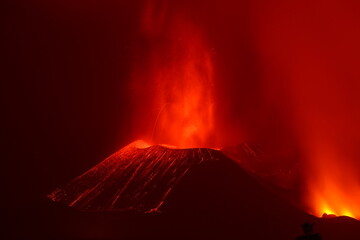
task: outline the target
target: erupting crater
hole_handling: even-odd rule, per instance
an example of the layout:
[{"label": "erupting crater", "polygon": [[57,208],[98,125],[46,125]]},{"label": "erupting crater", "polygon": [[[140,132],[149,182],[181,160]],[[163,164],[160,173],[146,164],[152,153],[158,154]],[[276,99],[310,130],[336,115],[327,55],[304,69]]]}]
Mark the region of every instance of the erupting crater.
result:
[{"label": "erupting crater", "polygon": [[55,191],[49,196],[53,201],[62,202],[70,206],[85,210],[99,210],[104,211],[133,209],[145,212],[158,211],[167,196],[178,181],[191,169],[205,161],[214,161],[225,157],[220,151],[204,147],[215,146],[214,117],[214,72],[212,54],[207,42],[199,28],[190,21],[176,13],[167,12],[165,7],[159,10],[150,3],[145,9],[140,28],[145,40],[150,47],[147,51],[140,53],[145,60],[134,72],[132,81],[136,94],[149,97],[144,101],[137,101],[139,114],[134,121],[138,129],[145,125],[145,132],[151,132],[151,142],[167,144],[151,145],[143,141],[136,141],[121,149],[87,172],[75,179],[63,188]]},{"label": "erupting crater", "polygon": [[216,161],[225,157],[222,152],[213,149],[203,148],[194,148],[184,149],[169,147],[162,145],[150,145],[143,141],[139,140],[126,146],[113,154],[103,161],[72,181],[62,188],[55,191],[49,195],[50,199],[56,202],[60,202],[72,207],[82,210],[93,211],[137,210],[143,212],[149,212],[158,211],[163,204],[165,199],[177,183],[190,169],[194,168],[205,161]]}]

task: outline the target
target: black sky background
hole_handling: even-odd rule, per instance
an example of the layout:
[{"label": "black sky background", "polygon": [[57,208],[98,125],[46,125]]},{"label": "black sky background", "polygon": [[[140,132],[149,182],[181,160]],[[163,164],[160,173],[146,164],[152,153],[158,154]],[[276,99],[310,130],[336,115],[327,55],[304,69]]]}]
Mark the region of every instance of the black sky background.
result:
[{"label": "black sky background", "polygon": [[129,95],[127,85],[131,55],[131,45],[139,10],[139,5],[125,1],[115,3],[90,1],[73,3],[69,1],[42,2],[38,1],[6,1],[3,19],[2,50],[6,59],[3,65],[1,85],[3,140],[4,153],[2,157],[2,182],[6,191],[4,208],[19,208],[43,197],[56,186],[63,184],[92,166],[128,142],[130,118]]}]

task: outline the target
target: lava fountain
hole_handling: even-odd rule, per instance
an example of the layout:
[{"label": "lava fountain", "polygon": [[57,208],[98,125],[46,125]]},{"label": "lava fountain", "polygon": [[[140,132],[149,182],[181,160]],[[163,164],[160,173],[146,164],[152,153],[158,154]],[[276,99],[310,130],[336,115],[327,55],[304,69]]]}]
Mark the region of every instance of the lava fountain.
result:
[{"label": "lava fountain", "polygon": [[[155,8],[150,3],[145,9],[142,20],[141,29],[142,35],[148,46],[145,62],[136,64],[132,82],[135,96],[147,96],[140,102],[135,102],[136,107],[141,112],[135,115],[134,121],[137,129],[141,124],[146,130],[142,129],[140,135],[143,139],[144,131],[148,133],[151,142],[173,145],[181,148],[198,147],[214,147],[215,143],[214,135],[214,113],[215,109],[214,92],[214,69],[211,49],[200,29],[188,19],[168,10]],[[144,48],[140,54],[144,59]],[[143,121],[144,115],[149,117]],[[146,107],[138,105],[143,105],[146,100]]]}]

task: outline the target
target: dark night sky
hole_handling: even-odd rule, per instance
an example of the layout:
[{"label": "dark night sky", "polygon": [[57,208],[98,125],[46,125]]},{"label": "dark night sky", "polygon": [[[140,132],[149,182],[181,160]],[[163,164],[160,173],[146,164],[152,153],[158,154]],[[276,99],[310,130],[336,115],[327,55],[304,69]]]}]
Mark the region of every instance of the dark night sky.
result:
[{"label": "dark night sky", "polygon": [[3,142],[5,153],[2,158],[2,182],[7,190],[7,201],[10,206],[18,207],[47,193],[56,186],[64,183],[107,156],[129,141],[130,106],[127,85],[130,64],[132,41],[139,11],[137,4],[126,2],[119,3],[90,1],[85,2],[61,1],[6,1],[2,42],[5,64],[1,83]]}]

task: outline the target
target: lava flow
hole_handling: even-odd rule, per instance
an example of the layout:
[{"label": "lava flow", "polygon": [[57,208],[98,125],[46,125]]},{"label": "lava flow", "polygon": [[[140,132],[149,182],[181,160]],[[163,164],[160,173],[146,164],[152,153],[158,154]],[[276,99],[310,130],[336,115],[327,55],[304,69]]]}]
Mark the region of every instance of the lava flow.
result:
[{"label": "lava flow", "polygon": [[76,178],[64,187],[56,190],[48,196],[50,199],[81,210],[94,211],[135,210],[145,212],[151,212],[158,211],[163,204],[165,199],[172,190],[178,181],[190,170],[205,161],[215,161],[226,157],[220,151],[204,148],[182,149],[172,149],[157,145],[151,146],[143,141],[138,140],[121,149],[82,175]]}]

